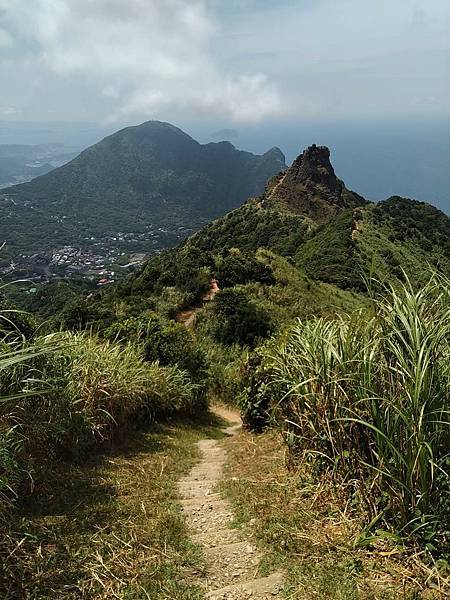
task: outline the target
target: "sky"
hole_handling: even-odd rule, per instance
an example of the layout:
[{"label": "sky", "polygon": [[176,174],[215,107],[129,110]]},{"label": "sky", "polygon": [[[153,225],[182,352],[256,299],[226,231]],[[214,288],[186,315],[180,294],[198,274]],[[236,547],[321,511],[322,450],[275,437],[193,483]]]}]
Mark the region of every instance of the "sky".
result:
[{"label": "sky", "polygon": [[0,100],[0,119],[87,121],[118,123],[156,118],[167,120],[217,119],[228,124],[257,123],[270,120],[397,116],[449,115],[450,2],[444,0],[220,0],[0,0],[0,79],[3,85]]},{"label": "sky", "polygon": [[[82,147],[119,128],[152,119],[173,122],[201,141],[226,139],[243,149],[262,152],[277,144],[291,161],[309,142],[329,145],[341,176],[370,199],[380,199],[394,192],[431,201],[450,212],[450,1],[441,0],[0,0],[0,143],[46,141],[42,136],[25,136],[25,132],[60,132],[47,139]],[[41,128],[39,122],[71,122],[71,127]]]}]

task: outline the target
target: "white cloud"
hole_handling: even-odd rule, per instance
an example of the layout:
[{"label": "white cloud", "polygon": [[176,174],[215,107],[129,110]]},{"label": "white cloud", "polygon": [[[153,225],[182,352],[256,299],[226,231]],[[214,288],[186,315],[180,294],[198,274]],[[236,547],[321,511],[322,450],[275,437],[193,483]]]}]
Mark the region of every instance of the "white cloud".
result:
[{"label": "white cloud", "polygon": [[141,115],[157,117],[169,112],[218,115],[237,121],[256,122],[265,117],[282,114],[282,104],[278,91],[265,75],[258,72],[230,73],[215,59],[214,45],[220,29],[208,10],[209,0],[34,0],[31,6],[29,0],[0,0],[0,9],[19,43],[37,46],[39,64],[60,76],[81,77],[101,95],[108,99],[107,105],[112,108],[109,119],[120,119]]},{"label": "white cloud", "polygon": [[11,36],[8,32],[1,28],[0,29],[0,48],[3,48],[11,46],[13,42],[13,40]]},{"label": "white cloud", "polygon": [[0,80],[9,82],[2,89],[2,104],[17,107],[23,118],[47,120],[95,120],[134,122],[148,118],[159,118],[179,123],[209,120],[228,127],[231,121],[255,123],[278,116],[307,119],[426,116],[432,113],[448,113],[450,10],[448,0],[379,0],[375,4],[353,0],[168,0],[0,0]]}]

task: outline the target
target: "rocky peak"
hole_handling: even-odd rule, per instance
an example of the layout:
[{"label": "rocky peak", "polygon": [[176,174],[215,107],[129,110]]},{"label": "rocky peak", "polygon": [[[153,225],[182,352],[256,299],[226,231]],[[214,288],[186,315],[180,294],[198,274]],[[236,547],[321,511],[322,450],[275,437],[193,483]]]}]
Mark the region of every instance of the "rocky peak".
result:
[{"label": "rocky peak", "polygon": [[318,184],[325,185],[328,189],[337,191],[340,189],[339,182],[330,161],[330,151],[328,147],[324,146],[317,146],[314,144],[306,149],[294,162],[291,168],[292,181],[303,182],[308,181],[312,181]]},{"label": "rocky peak", "polygon": [[281,163],[285,165],[285,162],[286,158],[281,149],[275,146],[265,152],[263,156],[278,159]]},{"label": "rocky peak", "polygon": [[330,160],[330,151],[328,147],[313,145],[309,147],[294,161],[292,165],[266,192],[264,200],[265,204],[274,202],[282,205],[292,212],[306,215],[318,221],[325,221],[345,209],[360,206],[366,203],[365,199],[346,188],[344,183],[337,178]]}]

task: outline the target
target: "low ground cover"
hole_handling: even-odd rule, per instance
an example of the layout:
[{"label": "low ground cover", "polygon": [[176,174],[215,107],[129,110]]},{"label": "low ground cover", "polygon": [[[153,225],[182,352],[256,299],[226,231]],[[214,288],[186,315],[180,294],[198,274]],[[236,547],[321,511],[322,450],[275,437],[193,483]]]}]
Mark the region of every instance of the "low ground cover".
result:
[{"label": "low ground cover", "polygon": [[246,432],[226,443],[231,458],[223,485],[225,496],[231,500],[236,515],[235,526],[245,528],[259,543],[266,554],[267,567],[284,569],[287,577],[284,595],[291,600],[395,600],[444,599],[450,591],[450,581],[443,578],[434,564],[425,565],[420,552],[413,551],[381,537],[368,548],[363,535],[364,517],[358,506],[353,506],[348,500],[345,485],[336,486],[330,477],[319,482],[306,465],[295,466],[287,459],[286,448],[281,436],[273,431],[257,435]]},{"label": "low ground cover", "polygon": [[16,519],[8,534],[10,553],[3,560],[1,587],[1,597],[5,600],[24,598],[36,600],[104,600],[114,598],[130,600],[134,599],[201,600],[202,592],[190,581],[192,573],[202,569],[202,557],[198,547],[189,541],[187,529],[177,499],[176,482],[199,458],[195,441],[205,437],[220,436],[215,420],[207,418],[194,423],[156,425],[149,431],[137,433],[127,441],[105,455],[93,457],[81,465],[55,467],[45,486],[41,487],[38,496],[16,508]]}]

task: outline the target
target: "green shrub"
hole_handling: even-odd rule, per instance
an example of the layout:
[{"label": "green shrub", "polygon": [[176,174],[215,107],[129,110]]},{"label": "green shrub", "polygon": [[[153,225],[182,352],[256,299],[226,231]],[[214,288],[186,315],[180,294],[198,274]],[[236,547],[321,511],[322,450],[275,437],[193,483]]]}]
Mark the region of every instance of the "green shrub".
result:
[{"label": "green shrub", "polygon": [[149,362],[158,361],[162,366],[177,365],[182,369],[188,371],[194,381],[198,382],[206,377],[206,361],[203,353],[196,341],[191,331],[182,325],[162,318],[155,314],[135,318],[130,318],[123,321],[118,321],[106,330],[105,337],[110,340],[115,340],[125,343],[133,342],[143,347],[145,360]]},{"label": "green shrub", "polygon": [[302,268],[311,278],[336,285],[345,288],[353,288],[359,290],[364,290],[364,283],[360,272],[359,259],[355,249],[355,243],[352,236],[354,221],[353,213],[350,209],[334,218],[329,222],[312,231],[310,238],[300,246],[295,256],[296,265]]},{"label": "green shrub", "polygon": [[330,320],[314,319],[294,325],[286,337],[261,349],[261,356],[251,370],[253,382],[243,400],[246,420],[254,426],[275,417],[283,423],[287,441],[293,452],[312,457],[324,468],[331,468],[353,477],[359,471],[362,487],[367,480],[364,496],[370,516],[381,518],[401,531],[413,533],[432,546],[431,539],[442,548],[449,541],[448,500],[450,492],[449,477],[450,417],[448,401],[450,394],[449,342],[450,336],[450,281],[433,277],[425,287],[416,292],[407,281],[404,286],[387,288],[373,299],[375,313],[360,312],[351,317]]},{"label": "green shrub", "polygon": [[235,249],[230,251],[228,255],[218,260],[218,264],[216,268],[216,275],[222,288],[227,287],[232,287],[236,285],[255,281],[270,285],[275,284],[275,279],[272,271],[270,267],[257,260],[253,254],[249,253],[243,253]]},{"label": "green shrub", "polygon": [[269,315],[253,302],[249,300],[244,292],[234,288],[224,290],[217,294],[213,303],[209,317],[210,326],[213,337],[219,342],[228,345],[239,344],[254,347],[258,341],[269,336],[273,328]]},{"label": "green shrub", "polygon": [[155,303],[155,311],[164,317],[170,319],[174,319],[179,312],[189,305],[189,298],[188,294],[179,290],[174,287],[165,287],[158,296]]},{"label": "green shrub", "polygon": [[201,341],[201,345],[206,357],[208,368],[208,378],[207,385],[208,393],[212,401],[216,400],[237,406],[244,382],[244,367],[248,354],[248,350],[238,345],[225,346],[205,335]]},{"label": "green shrub", "polygon": [[114,321],[114,312],[108,307],[95,302],[87,298],[77,297],[69,302],[59,314],[55,320],[55,326],[61,329],[65,329],[77,331],[88,330],[100,330]]},{"label": "green shrub", "polygon": [[[5,351],[0,359],[6,366],[1,370],[2,399],[0,406],[0,495],[9,489],[13,497],[19,495],[21,485],[32,480],[28,473],[39,479],[39,472],[54,461],[63,458],[81,458],[97,445],[106,443],[118,436],[123,437],[128,430],[141,422],[182,413],[186,414],[200,411],[204,407],[203,398],[187,373],[174,365],[166,367],[145,362],[142,349],[132,344],[122,344],[100,340],[95,336],[83,333],[62,333],[38,340],[34,346],[10,353],[8,364]],[[13,363],[14,355],[20,356],[21,351],[24,356],[24,361]]]},{"label": "green shrub", "polygon": [[189,412],[198,408],[195,404],[198,400],[197,389],[190,379],[188,374],[175,365],[162,366],[155,362],[149,364],[144,359],[144,349],[132,343],[120,344],[116,342],[98,340],[95,336],[83,334],[66,335],[67,347],[63,354],[69,370],[64,395],[70,398],[72,405],[82,412],[84,418],[89,424],[90,431],[94,438],[100,441],[109,440],[117,432],[123,433],[131,424],[135,425],[139,418],[146,419],[173,414],[180,411]]}]

